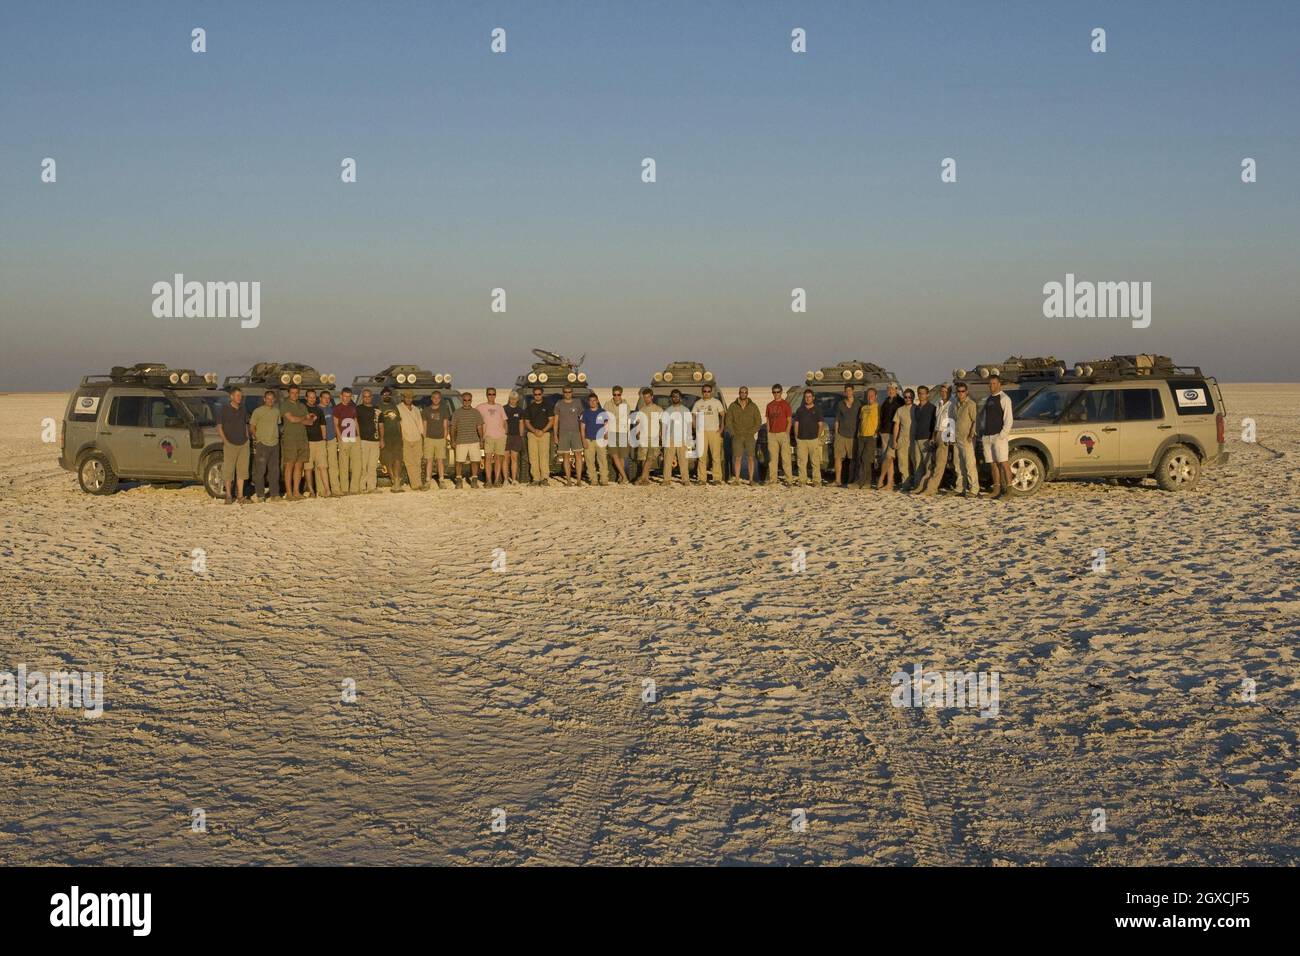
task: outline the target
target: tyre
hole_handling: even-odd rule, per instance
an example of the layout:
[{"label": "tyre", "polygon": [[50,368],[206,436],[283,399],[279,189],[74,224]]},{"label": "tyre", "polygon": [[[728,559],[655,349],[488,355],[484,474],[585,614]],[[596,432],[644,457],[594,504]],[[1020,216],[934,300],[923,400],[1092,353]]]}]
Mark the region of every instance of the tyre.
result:
[{"label": "tyre", "polygon": [[215,498],[224,499],[226,492],[223,474],[223,456],[219,453],[214,453],[205,458],[201,466],[200,477],[209,495]]},{"label": "tyre", "polygon": [[80,486],[84,492],[97,495],[107,495],[113,493],[118,485],[118,479],[107,457],[102,452],[91,452],[84,457],[79,464],[77,473]]},{"label": "tyre", "polygon": [[1158,464],[1155,477],[1160,488],[1167,491],[1187,491],[1193,489],[1198,482],[1201,469],[1200,458],[1190,447],[1183,445],[1174,445],[1165,451]]},{"label": "tyre", "polygon": [[1024,447],[1011,448],[1008,461],[1011,472],[1011,482],[1005,493],[1013,496],[1028,495],[1038,492],[1047,478],[1042,457],[1031,449]]}]

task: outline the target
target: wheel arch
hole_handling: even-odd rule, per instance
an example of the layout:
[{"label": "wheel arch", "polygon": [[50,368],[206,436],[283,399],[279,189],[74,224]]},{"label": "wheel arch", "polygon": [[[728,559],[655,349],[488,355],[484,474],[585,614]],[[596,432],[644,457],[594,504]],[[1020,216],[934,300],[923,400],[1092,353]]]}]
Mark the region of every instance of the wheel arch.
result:
[{"label": "wheel arch", "polygon": [[1043,462],[1047,478],[1055,475],[1057,468],[1057,464],[1046,445],[1036,439],[1028,437],[1017,438],[1010,441],[1010,450],[1021,448],[1026,448],[1037,453]]},{"label": "wheel arch", "polygon": [[1168,436],[1158,446],[1149,463],[1151,473],[1155,472],[1163,455],[1172,447],[1176,445],[1184,445],[1190,448],[1198,457],[1203,465],[1207,458],[1207,452],[1200,440],[1193,435],[1180,433]]}]

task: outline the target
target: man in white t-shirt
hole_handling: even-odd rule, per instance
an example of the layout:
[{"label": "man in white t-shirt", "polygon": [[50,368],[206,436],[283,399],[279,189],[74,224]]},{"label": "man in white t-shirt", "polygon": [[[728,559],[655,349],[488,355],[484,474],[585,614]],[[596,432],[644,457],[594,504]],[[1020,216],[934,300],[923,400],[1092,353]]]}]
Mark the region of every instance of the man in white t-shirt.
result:
[{"label": "man in white t-shirt", "polygon": [[707,383],[701,387],[702,397],[697,401],[691,411],[695,420],[698,458],[696,469],[696,481],[702,484],[708,484],[708,464],[712,464],[714,484],[724,483],[726,464],[723,458],[723,422],[726,410],[722,402],[715,398],[713,386]]},{"label": "man in white t-shirt", "polygon": [[666,486],[671,483],[673,467],[675,463],[683,484],[689,483],[688,449],[691,447],[692,417],[690,410],[683,404],[681,391],[674,389],[670,394],[670,403],[659,415],[660,442],[663,452],[663,481]]}]

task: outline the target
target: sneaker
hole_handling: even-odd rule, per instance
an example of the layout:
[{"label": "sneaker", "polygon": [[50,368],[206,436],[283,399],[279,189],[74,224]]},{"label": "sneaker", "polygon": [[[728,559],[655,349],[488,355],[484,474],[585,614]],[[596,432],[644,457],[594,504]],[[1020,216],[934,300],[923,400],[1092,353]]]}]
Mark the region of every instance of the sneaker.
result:
[{"label": "sneaker", "polygon": [[233,497],[227,496],[224,500],[225,505],[229,505],[234,504],[235,500]]},{"label": "sneaker", "polygon": [[470,478],[470,484],[471,488],[476,489],[480,488],[480,481],[476,478]]}]

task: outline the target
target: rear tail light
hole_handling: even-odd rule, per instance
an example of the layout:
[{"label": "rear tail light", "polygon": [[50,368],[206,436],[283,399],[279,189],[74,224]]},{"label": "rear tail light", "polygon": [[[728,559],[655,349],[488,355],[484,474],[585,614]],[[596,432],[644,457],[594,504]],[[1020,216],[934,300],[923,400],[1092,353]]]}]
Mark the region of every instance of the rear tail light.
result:
[{"label": "rear tail light", "polygon": [[1221,412],[1216,414],[1216,420],[1217,442],[1222,445],[1225,441],[1225,422],[1223,414]]}]

